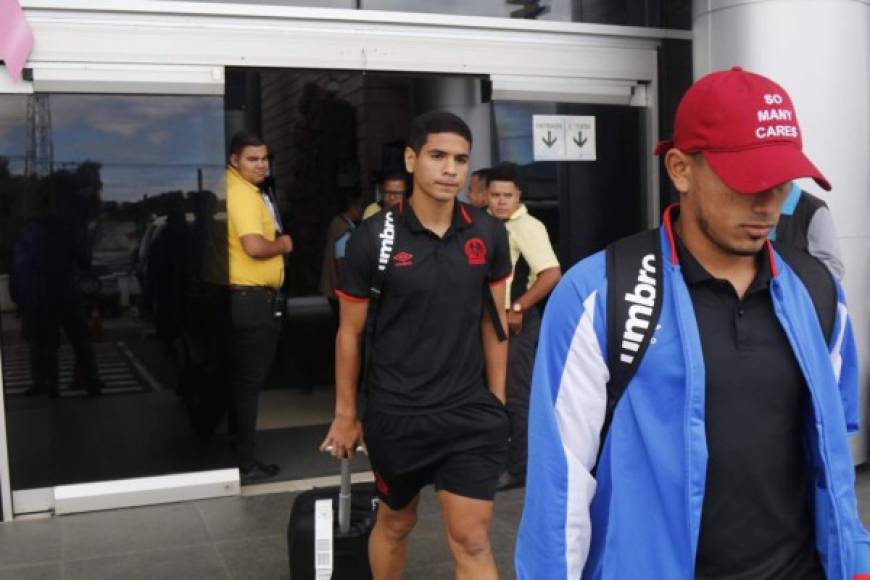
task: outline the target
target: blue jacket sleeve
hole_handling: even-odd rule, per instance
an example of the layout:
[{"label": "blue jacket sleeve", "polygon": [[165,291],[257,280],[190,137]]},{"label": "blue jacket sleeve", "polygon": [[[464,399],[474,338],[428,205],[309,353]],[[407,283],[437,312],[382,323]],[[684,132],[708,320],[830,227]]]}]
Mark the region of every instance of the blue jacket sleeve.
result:
[{"label": "blue jacket sleeve", "polygon": [[591,526],[589,506],[597,487],[591,472],[596,461],[606,402],[606,386],[609,376],[602,348],[604,302],[602,294],[604,271],[603,254],[598,254],[580,263],[567,273],[550,298],[543,320],[535,366],[530,404],[528,470],[525,504],[517,540],[515,560],[517,576],[522,580],[576,579],[580,577],[589,549]]}]

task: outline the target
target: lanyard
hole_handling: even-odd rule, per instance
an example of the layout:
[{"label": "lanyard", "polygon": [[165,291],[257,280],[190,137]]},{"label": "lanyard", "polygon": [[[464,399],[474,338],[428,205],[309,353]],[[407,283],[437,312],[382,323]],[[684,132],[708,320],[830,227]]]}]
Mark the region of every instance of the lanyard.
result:
[{"label": "lanyard", "polygon": [[283,232],[283,226],[281,222],[280,216],[277,211],[273,203],[270,195],[265,192],[261,192],[264,201],[273,219],[275,226],[276,230],[279,234]]}]

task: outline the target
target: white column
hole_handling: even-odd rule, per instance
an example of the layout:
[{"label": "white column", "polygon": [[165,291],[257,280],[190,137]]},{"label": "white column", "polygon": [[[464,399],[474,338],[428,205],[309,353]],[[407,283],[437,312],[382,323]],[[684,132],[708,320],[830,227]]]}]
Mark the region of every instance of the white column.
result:
[{"label": "white column", "polygon": [[[802,180],[801,187],[822,197],[830,206],[839,236],[846,270],[844,282],[861,361],[862,415],[866,418],[866,395],[870,370],[870,203],[870,0],[693,0],[694,71],[696,79],[709,72],[736,66],[767,76],[784,86],[794,101],[803,135],[804,151],[832,183],[833,191],[826,194],[810,180]],[[857,462],[863,462],[868,454],[865,447],[866,429],[853,439],[853,454]]]}]

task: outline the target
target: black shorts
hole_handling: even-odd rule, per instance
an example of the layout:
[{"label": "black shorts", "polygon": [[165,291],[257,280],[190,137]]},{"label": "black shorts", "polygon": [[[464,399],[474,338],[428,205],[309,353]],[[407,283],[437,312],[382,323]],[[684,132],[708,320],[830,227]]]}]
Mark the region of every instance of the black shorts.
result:
[{"label": "black shorts", "polygon": [[414,415],[397,415],[368,410],[364,419],[363,432],[375,478],[378,496],[393,510],[403,509],[427,484],[434,483],[436,489],[473,499],[492,500],[495,494],[498,478],[506,464],[509,430],[509,421],[504,407],[498,399],[488,391],[481,390],[481,394],[468,403],[439,412]]}]

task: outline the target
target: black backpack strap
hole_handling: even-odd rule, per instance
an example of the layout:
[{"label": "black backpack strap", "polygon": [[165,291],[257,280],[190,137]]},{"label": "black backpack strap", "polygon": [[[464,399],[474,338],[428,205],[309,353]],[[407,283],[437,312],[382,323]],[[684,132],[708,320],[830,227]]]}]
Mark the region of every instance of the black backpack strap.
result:
[{"label": "black backpack strap", "polygon": [[369,291],[369,300],[366,323],[362,376],[362,387],[367,390],[372,348],[372,343],[377,323],[377,319],[384,280],[390,265],[394,249],[398,241],[396,220],[398,219],[398,215],[394,207],[383,212],[383,225],[377,236],[374,246],[378,249],[375,254],[374,268]]},{"label": "black backpack strap", "polygon": [[807,253],[786,243],[774,242],[774,247],[803,283],[811,297],[827,344],[830,345],[835,324],[838,300],[836,285],[832,274],[821,261]]},{"label": "black backpack strap", "polygon": [[483,290],[484,298],[483,300],[486,311],[493,324],[496,335],[499,342],[505,341],[508,337],[499,317],[499,313],[493,297],[491,288],[488,282],[484,282],[484,286]]},{"label": "black backpack strap", "polygon": [[610,377],[607,387],[607,405],[600,439],[599,456],[617,404],[632,378],[649,345],[659,320],[663,298],[663,267],[659,231],[654,229],[642,232],[619,240],[609,245],[606,251],[607,285],[606,317],[608,366]]},{"label": "black backpack strap", "polygon": [[522,295],[526,293],[529,280],[531,273],[529,265],[524,256],[520,254],[513,269],[513,276],[510,291],[510,298],[512,303],[519,299]]}]

